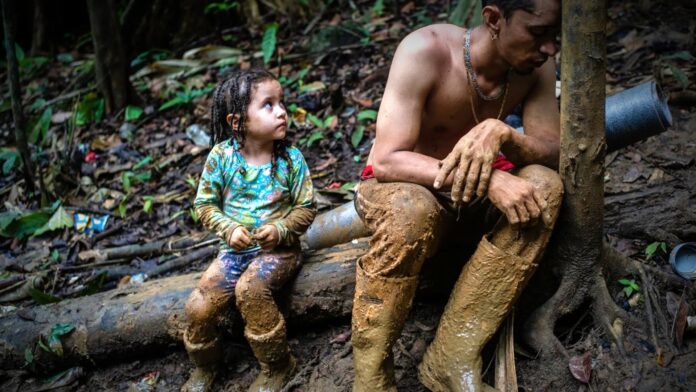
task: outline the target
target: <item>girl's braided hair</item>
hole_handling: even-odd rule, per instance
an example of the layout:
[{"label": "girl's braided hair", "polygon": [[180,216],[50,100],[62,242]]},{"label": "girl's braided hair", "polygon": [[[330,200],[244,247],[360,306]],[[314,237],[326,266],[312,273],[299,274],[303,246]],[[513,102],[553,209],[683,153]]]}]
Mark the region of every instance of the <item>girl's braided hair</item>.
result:
[{"label": "girl's braided hair", "polygon": [[[213,93],[213,101],[211,107],[211,114],[212,131],[211,146],[230,138],[236,141],[240,149],[244,147],[246,136],[246,120],[247,110],[255,87],[262,82],[272,80],[277,80],[275,76],[264,69],[252,68],[252,69],[235,71],[232,76],[218,84]],[[286,137],[281,140],[274,140],[273,148],[271,173],[275,173],[278,157],[286,160],[289,170],[292,164],[287,151],[290,144]],[[239,115],[238,126],[235,128],[228,124],[226,119],[229,114]]]}]

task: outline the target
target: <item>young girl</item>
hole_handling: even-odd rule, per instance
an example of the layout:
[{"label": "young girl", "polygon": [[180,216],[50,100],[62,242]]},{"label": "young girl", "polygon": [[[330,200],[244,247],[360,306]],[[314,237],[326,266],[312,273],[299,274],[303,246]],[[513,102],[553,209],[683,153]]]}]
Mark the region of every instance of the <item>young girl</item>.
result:
[{"label": "young girl", "polygon": [[248,391],[279,391],[294,373],[296,364],[287,344],[285,322],[272,297],[272,292],[278,289],[296,273],[302,263],[298,237],[307,229],[316,214],[312,184],[308,168],[300,151],[286,141],[287,116],[281,85],[272,74],[263,70],[253,69],[239,72],[218,85],[213,95],[212,114],[213,146],[203,169],[194,205],[205,227],[217,234],[222,240],[220,252],[189,297],[186,307],[188,322],[184,335],[184,343],[190,357],[196,367],[181,391],[209,391],[222,355],[217,322],[234,297],[245,324],[245,335],[261,367],[261,372]]}]

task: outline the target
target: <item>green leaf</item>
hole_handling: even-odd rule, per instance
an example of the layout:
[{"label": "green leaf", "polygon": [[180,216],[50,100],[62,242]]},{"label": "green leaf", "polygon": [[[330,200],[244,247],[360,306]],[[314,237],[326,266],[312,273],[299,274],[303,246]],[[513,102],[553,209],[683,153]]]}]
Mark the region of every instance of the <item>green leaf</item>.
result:
[{"label": "green leaf", "polygon": [[268,64],[275,51],[276,47],[276,36],[279,25],[275,22],[266,25],[263,37],[261,46],[263,55],[264,64]]},{"label": "green leaf", "polygon": [[365,127],[364,125],[359,125],[355,127],[351,136],[351,143],[354,148],[357,148],[360,142],[362,141],[364,133]]},{"label": "green leaf", "polygon": [[343,184],[340,189],[345,190],[353,190],[357,184],[356,182],[347,182]]},{"label": "green leaf", "polygon": [[[17,162],[21,162],[19,152],[15,149],[6,148],[2,148],[0,151],[0,161],[4,161],[2,169],[3,175],[8,175]],[[2,227],[0,227],[0,230],[2,230]]]},{"label": "green leaf", "polygon": [[57,336],[61,336],[66,335],[73,331],[75,328],[75,326],[69,323],[60,323],[56,324],[53,324],[53,327],[51,327],[51,335]]},{"label": "green leaf", "polygon": [[121,218],[125,218],[127,211],[127,206],[126,201],[127,203],[127,198],[124,197],[119,203],[118,208],[119,214]]},{"label": "green leaf", "polygon": [[35,124],[29,136],[29,142],[36,145],[39,140],[45,140],[46,135],[48,130],[50,126],[53,109],[49,107],[44,110],[42,114],[38,120]]},{"label": "green leaf", "polygon": [[152,211],[153,201],[153,197],[151,196],[144,196],[143,199],[144,201],[143,210],[145,213],[149,213]]},{"label": "green leaf", "polygon": [[161,105],[158,109],[158,111],[162,111],[175,106],[184,104],[188,102],[186,99],[181,96],[177,95],[176,97],[168,101]]},{"label": "green leaf", "polygon": [[370,109],[366,109],[360,111],[357,116],[357,120],[360,121],[367,120],[371,120],[375,121],[377,117],[377,111]]},{"label": "green leaf", "polygon": [[58,230],[67,227],[72,227],[74,223],[72,216],[65,211],[62,206],[55,211],[51,217],[48,222],[32,234],[36,236],[48,231]]},{"label": "green leaf", "polygon": [[673,64],[672,63],[668,63],[668,67],[669,67],[673,75],[677,80],[683,89],[687,88],[690,83],[689,80],[688,76],[679,68]]},{"label": "green leaf", "polygon": [[324,128],[324,122],[315,115],[310,113],[307,114],[307,119],[309,119],[317,128],[322,129]]},{"label": "green leaf", "polygon": [[681,51],[662,57],[665,59],[677,59],[685,61],[692,61],[692,62],[696,61],[696,57],[693,56],[690,52],[686,51]]},{"label": "green leaf", "polygon": [[52,259],[56,262],[60,261],[60,254],[57,249],[53,249],[50,255]]},{"label": "green leaf", "polygon": [[625,286],[629,286],[630,284],[630,280],[625,278],[621,278],[623,279],[619,279],[618,282],[619,283]]},{"label": "green leaf", "polygon": [[335,115],[332,115],[324,119],[323,124],[323,128],[328,128],[332,123],[336,117]]},{"label": "green leaf", "polygon": [[384,4],[383,0],[376,0],[374,4],[373,3],[372,11],[373,15],[379,16],[383,13],[384,9]]},{"label": "green leaf", "polygon": [[664,253],[668,253],[667,250],[667,246],[665,242],[661,242],[660,245],[660,247]]},{"label": "green leaf", "polygon": [[135,106],[130,105],[126,107],[125,112],[125,121],[129,122],[133,121],[137,121],[142,115],[144,111],[141,107]]},{"label": "green leaf", "polygon": [[32,287],[29,287],[27,290],[28,294],[32,297],[33,300],[39,304],[43,304],[56,303],[61,301],[62,299],[58,297],[54,296]]},{"label": "green leaf", "polygon": [[15,44],[15,55],[18,62],[22,62],[25,58],[25,53],[23,49],[16,43]]},{"label": "green leaf", "polygon": [[659,245],[659,242],[654,242],[650,244],[645,248],[646,259],[650,259],[654,254],[657,250]]},{"label": "green leaf", "polygon": [[310,146],[316,141],[323,139],[324,135],[323,132],[319,131],[315,131],[308,137],[307,144],[308,147],[312,147]]},{"label": "green leaf", "polygon": [[189,214],[194,223],[198,223],[199,219],[198,213],[197,212],[194,208],[190,208],[189,210]]},{"label": "green leaf", "polygon": [[151,158],[153,157],[149,155],[147,156],[136,163],[132,168],[133,171],[138,170],[151,162],[153,158]]},{"label": "green leaf", "polygon": [[27,348],[25,348],[24,353],[25,360],[25,364],[29,365],[33,363],[34,359],[34,355],[31,349]]},{"label": "green leaf", "polygon": [[16,218],[10,223],[4,227],[0,235],[22,239],[23,238],[33,234],[48,222],[52,215],[53,210],[49,209],[45,209],[27,213],[18,218]]},{"label": "green leaf", "polygon": [[359,155],[354,155],[353,157],[353,161],[356,162],[360,162],[361,158],[361,156]]}]

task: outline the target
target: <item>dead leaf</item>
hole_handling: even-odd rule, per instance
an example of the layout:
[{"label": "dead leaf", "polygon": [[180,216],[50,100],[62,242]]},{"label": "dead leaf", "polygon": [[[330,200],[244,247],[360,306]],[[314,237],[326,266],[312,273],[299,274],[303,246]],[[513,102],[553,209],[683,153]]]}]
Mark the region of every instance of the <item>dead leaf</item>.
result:
[{"label": "dead leaf", "polygon": [[351,337],[351,330],[349,329],[344,332],[337,335],[332,339],[331,339],[329,343],[344,343],[348,341]]},{"label": "dead leaf", "polygon": [[678,306],[675,319],[673,325],[673,332],[675,341],[678,348],[683,345],[683,336],[687,326],[688,306],[685,300],[684,294],[681,295]]},{"label": "dead leaf", "polygon": [[414,1],[410,1],[401,8],[401,13],[406,14],[407,14],[411,12],[415,9],[415,3]]},{"label": "dead leaf", "polygon": [[90,146],[92,150],[96,150],[107,151],[116,146],[121,144],[121,140],[119,134],[113,134],[109,135],[104,135],[96,137],[91,143]]},{"label": "dead leaf", "polygon": [[591,356],[590,352],[586,352],[580,356],[574,356],[570,358],[569,363],[569,368],[572,374],[576,379],[585,384],[589,383],[591,375]]}]

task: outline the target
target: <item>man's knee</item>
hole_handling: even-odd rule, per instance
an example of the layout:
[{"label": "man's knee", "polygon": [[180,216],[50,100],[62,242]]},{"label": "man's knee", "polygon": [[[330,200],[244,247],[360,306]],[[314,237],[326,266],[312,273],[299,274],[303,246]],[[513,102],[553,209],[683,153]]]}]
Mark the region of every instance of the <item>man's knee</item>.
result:
[{"label": "man's knee", "polygon": [[389,227],[393,230],[403,233],[405,242],[410,243],[421,240],[424,236],[434,234],[439,222],[441,209],[435,196],[428,190],[421,186],[411,184],[403,185],[400,192],[393,194],[391,200],[392,217]]},{"label": "man's knee", "polygon": [[537,191],[541,192],[543,196],[548,202],[550,207],[560,207],[560,205],[564,191],[562,181],[559,174],[556,171],[544,166],[535,164],[526,166],[518,172],[519,176],[531,182]]}]

